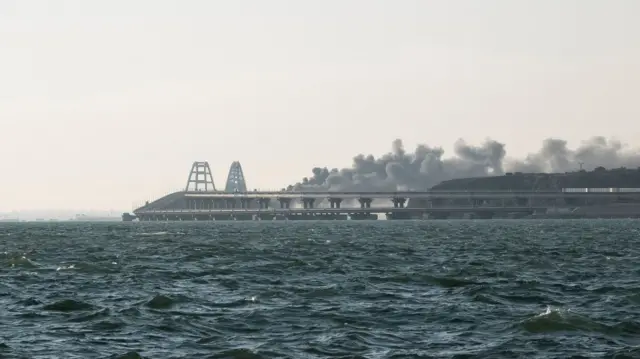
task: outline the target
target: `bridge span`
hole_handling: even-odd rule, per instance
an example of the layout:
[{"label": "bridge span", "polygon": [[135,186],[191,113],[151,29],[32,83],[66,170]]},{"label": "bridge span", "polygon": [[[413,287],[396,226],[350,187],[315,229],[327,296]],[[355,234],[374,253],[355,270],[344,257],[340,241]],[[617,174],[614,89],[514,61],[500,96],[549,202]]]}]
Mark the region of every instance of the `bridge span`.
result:
[{"label": "bridge span", "polygon": [[188,191],[183,194],[188,198],[205,198],[216,199],[235,198],[239,199],[244,198],[251,199],[268,198],[272,199],[285,198],[295,199],[310,198],[318,199],[329,198],[354,199],[364,198],[381,199],[404,198],[427,199],[437,198],[444,199],[467,199],[471,198],[482,199],[525,198],[617,198],[622,196],[640,199],[640,192],[575,192],[553,191],[383,191],[352,191],[348,192],[338,191],[316,191],[312,192],[292,191],[258,191],[229,193],[220,191]]},{"label": "bridge span", "polygon": [[612,204],[640,204],[640,189],[604,188],[571,188],[552,191],[494,190],[467,191],[463,190],[393,191],[248,191],[240,163],[236,161],[231,164],[224,192],[216,188],[208,162],[194,162],[185,190],[172,193],[135,209],[132,214],[123,214],[123,220],[139,219],[144,220],[236,219],[299,218],[310,218],[337,219],[346,216],[355,219],[368,219],[383,213],[388,218],[413,218],[425,216],[443,216],[454,213],[461,213],[488,218],[496,214],[531,213],[548,209],[563,212],[571,211],[579,207],[594,206],[606,206]]},{"label": "bridge span", "polygon": [[494,216],[531,215],[549,210],[569,212],[579,207],[623,202],[628,203],[640,203],[640,192],[574,192],[552,191],[421,191],[371,192],[303,192],[281,191],[225,192],[215,191],[184,191],[171,194],[134,210],[134,216],[127,215],[126,219],[159,220],[289,219],[371,219],[377,219],[380,214],[390,219],[427,218],[447,218],[451,216],[463,215],[478,218],[490,218]]},{"label": "bridge span", "polygon": [[387,219],[448,218],[452,213],[469,214],[471,218],[490,218],[496,213],[523,215],[531,214],[537,211],[544,210],[544,207],[460,207],[418,208],[376,207],[374,208],[283,208],[277,209],[273,208],[265,209],[176,209],[154,210],[142,210],[135,213],[141,221],[188,221],[193,220],[198,221],[221,220],[275,220],[279,219],[292,220],[309,219],[313,220],[332,219],[343,219],[364,220],[379,219],[378,215],[385,215]]}]

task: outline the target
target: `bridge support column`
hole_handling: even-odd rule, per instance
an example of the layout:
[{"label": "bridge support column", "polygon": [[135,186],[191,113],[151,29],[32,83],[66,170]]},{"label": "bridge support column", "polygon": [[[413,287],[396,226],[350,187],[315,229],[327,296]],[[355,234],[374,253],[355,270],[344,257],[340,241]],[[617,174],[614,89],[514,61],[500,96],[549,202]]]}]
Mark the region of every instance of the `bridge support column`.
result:
[{"label": "bridge support column", "polygon": [[280,208],[283,209],[288,209],[290,208],[291,198],[278,198],[278,200],[280,203]]},{"label": "bridge support column", "polygon": [[406,198],[396,197],[395,196],[392,200],[393,204],[394,204],[394,208],[404,208],[404,206],[406,202]]},{"label": "bridge support column", "polygon": [[371,206],[372,199],[370,198],[359,198],[358,200],[360,203],[361,208],[370,208]]},{"label": "bridge support column", "polygon": [[249,209],[251,205],[252,199],[250,198],[241,198],[240,200],[241,208],[244,209]]},{"label": "bridge support column", "polygon": [[315,200],[314,198],[302,198],[303,208],[306,209],[310,209],[314,208],[314,204]]},{"label": "bridge support column", "polygon": [[268,198],[259,198],[258,201],[260,210],[261,209],[268,209],[269,207],[270,199]]},{"label": "bridge support column", "polygon": [[342,198],[330,198],[327,200],[329,200],[331,208],[334,208],[339,209],[342,201]]},{"label": "bridge support column", "polygon": [[232,209],[236,207],[236,200],[234,199],[225,199],[225,208],[228,209]]}]

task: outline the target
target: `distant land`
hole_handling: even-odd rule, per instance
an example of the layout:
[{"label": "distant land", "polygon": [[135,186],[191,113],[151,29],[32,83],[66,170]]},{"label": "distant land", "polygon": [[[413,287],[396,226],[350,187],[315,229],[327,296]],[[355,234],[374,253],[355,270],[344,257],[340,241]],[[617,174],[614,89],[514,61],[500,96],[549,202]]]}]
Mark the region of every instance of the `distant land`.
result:
[{"label": "distant land", "polygon": [[640,168],[633,169],[619,168],[607,170],[603,167],[598,167],[591,171],[580,171],[561,173],[523,173],[519,172],[507,173],[501,176],[466,178],[455,179],[444,181],[432,187],[432,190],[493,190],[552,191],[564,188],[640,188]]},{"label": "distant land", "polygon": [[114,220],[119,220],[123,211],[109,210],[111,211],[83,210],[26,210],[22,211],[18,211],[4,212],[0,213],[0,221],[16,220],[25,221],[34,221],[38,220],[49,221],[53,220],[56,221],[62,221],[75,220],[78,215],[85,215],[89,217],[114,217]]}]

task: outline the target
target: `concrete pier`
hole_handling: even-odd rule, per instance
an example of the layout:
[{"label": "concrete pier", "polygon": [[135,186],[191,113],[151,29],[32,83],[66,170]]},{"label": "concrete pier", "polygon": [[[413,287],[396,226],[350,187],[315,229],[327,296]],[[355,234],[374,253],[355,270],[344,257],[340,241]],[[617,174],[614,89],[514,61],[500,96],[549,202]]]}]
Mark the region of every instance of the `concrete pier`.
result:
[{"label": "concrete pier", "polygon": [[358,200],[360,204],[361,208],[371,208],[372,199],[370,198],[359,198]]},{"label": "concrete pier", "polygon": [[314,208],[314,206],[315,198],[302,198],[303,208],[308,209]]},{"label": "concrete pier", "polygon": [[406,202],[406,198],[400,197],[393,197],[392,200],[394,208],[404,208]]},{"label": "concrete pier", "polygon": [[342,198],[330,197],[328,200],[330,204],[330,208],[334,208],[339,209],[341,205],[343,199]]},{"label": "concrete pier", "polygon": [[269,198],[259,198],[258,201],[260,210],[261,209],[267,209],[269,208],[270,200]]},{"label": "concrete pier", "polygon": [[280,204],[280,208],[290,208],[290,205],[292,200],[291,198],[283,197],[279,197],[278,200]]}]

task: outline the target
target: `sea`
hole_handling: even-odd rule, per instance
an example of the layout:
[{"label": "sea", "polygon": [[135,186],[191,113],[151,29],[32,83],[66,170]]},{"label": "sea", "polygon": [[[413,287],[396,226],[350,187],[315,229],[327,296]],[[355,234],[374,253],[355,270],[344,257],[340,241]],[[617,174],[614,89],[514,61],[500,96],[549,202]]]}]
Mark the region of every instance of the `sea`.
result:
[{"label": "sea", "polygon": [[430,221],[312,221],[113,223],[0,223],[0,358],[244,358],[640,358],[640,220],[434,220]]}]

